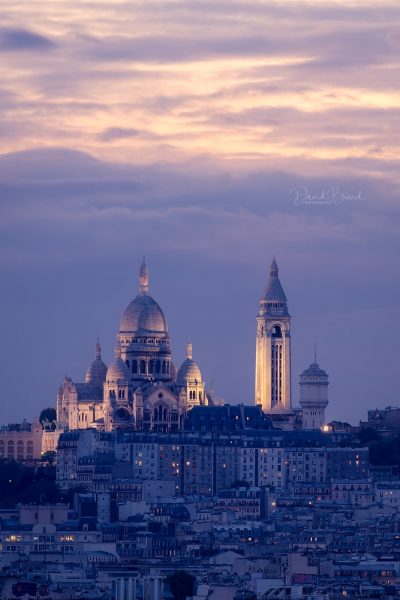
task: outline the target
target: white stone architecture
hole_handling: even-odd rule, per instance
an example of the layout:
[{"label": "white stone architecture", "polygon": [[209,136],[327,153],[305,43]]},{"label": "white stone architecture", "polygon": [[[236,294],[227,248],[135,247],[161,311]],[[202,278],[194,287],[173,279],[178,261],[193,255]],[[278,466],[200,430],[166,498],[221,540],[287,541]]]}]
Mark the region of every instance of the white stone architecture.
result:
[{"label": "white stone architecture", "polygon": [[165,432],[179,430],[188,409],[195,405],[208,404],[210,400],[205,391],[200,369],[193,359],[191,342],[187,346],[187,357],[177,372],[172,360],[171,341],[164,313],[149,291],[149,276],[147,266],[143,260],[139,275],[139,292],[123,313],[117,338],[114,359],[108,369],[101,358],[101,350],[99,341],[96,346],[96,358],[87,371],[85,383],[75,383],[67,376],[59,389],[57,401],[57,420],[65,430],[70,430],[94,427],[108,431],[118,428],[133,427],[139,430]]},{"label": "white stone architecture", "polygon": [[300,376],[300,404],[303,410],[303,429],[320,429],[325,423],[325,410],[328,404],[328,387],[329,383],[327,373],[318,366],[316,355],[315,360]]},{"label": "white stone architecture", "polygon": [[269,280],[264,293],[260,301],[257,320],[256,356],[255,395],[255,404],[261,404],[263,410],[269,414],[283,415],[291,413],[291,339],[290,334],[291,318],[288,311],[287,300],[279,279],[277,262],[274,258],[270,268]]},{"label": "white stone architecture", "polygon": [[40,458],[42,453],[42,424],[37,420],[31,424],[26,423],[11,425],[0,427],[0,460],[5,459],[21,461],[25,461],[36,460]]}]

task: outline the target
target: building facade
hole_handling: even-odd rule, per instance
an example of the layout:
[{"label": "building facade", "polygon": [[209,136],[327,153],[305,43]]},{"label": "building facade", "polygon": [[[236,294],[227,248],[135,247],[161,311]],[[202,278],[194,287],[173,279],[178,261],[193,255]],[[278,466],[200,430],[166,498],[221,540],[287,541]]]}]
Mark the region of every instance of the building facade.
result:
[{"label": "building facade", "polygon": [[161,308],[149,293],[149,273],[144,260],[139,273],[139,291],[124,312],[121,320],[115,348],[115,358],[108,368],[102,360],[100,342],[96,343],[96,358],[88,369],[84,383],[77,383],[67,376],[60,387],[57,399],[57,419],[60,426],[66,430],[94,428],[110,431],[117,428],[133,428],[138,430],[166,432],[179,430],[188,410],[194,406],[212,402],[206,393],[200,369],[194,360],[191,341],[186,345],[187,357],[178,371],[173,364],[171,341],[165,316]]},{"label": "building facade", "polygon": [[21,461],[27,461],[36,460],[40,458],[42,454],[42,425],[38,420],[31,424],[25,423],[5,426],[0,429],[0,459],[5,459]]}]

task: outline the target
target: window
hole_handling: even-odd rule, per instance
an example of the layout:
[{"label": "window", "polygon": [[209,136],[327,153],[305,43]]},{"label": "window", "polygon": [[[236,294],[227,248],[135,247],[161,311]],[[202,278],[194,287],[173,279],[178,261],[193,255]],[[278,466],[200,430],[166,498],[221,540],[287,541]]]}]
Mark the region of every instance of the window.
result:
[{"label": "window", "polygon": [[27,443],[27,458],[33,458],[33,443],[30,439]]},{"label": "window", "polygon": [[133,360],[132,361],[132,373],[137,373],[137,360],[135,359]]},{"label": "window", "polygon": [[7,445],[8,455],[9,458],[14,458],[14,442],[11,440],[9,440]]},{"label": "window", "polygon": [[24,444],[22,440],[19,440],[17,443],[17,459],[22,460],[24,457]]},{"label": "window", "polygon": [[141,360],[140,363],[140,374],[146,374],[146,364],[144,360]]}]

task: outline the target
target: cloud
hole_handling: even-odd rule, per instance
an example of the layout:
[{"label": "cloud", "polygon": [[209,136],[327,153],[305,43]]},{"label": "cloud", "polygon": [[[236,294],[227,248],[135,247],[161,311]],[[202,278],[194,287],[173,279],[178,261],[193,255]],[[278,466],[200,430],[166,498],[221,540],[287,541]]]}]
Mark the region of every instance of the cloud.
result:
[{"label": "cloud", "polygon": [[37,51],[54,49],[56,45],[52,40],[44,36],[26,29],[0,28],[0,50],[7,51]]},{"label": "cloud", "polygon": [[113,127],[109,127],[100,134],[99,133],[99,138],[103,141],[110,141],[122,139],[127,139],[135,137],[143,133],[141,130],[132,128]]},{"label": "cloud", "polygon": [[[8,53],[2,69],[0,127],[4,155],[0,157],[1,233],[0,271],[4,290],[0,303],[6,329],[1,339],[3,397],[14,398],[20,348],[34,340],[35,348],[19,391],[21,402],[5,404],[4,410],[27,412],[23,397],[39,405],[44,397],[53,398],[60,376],[89,362],[81,349],[99,334],[108,336],[110,357],[120,309],[136,293],[136,258],[149,254],[155,294],[165,308],[177,349],[193,331],[199,360],[207,380],[217,375],[217,387],[228,402],[252,401],[254,320],[270,257],[276,252],[293,316],[294,376],[302,369],[315,338],[326,348],[323,364],[332,377],[330,414],[343,418],[361,417],[367,405],[390,403],[395,388],[399,286],[392,264],[399,251],[399,207],[400,63],[398,49],[399,2],[363,0],[246,2],[242,0],[133,2],[61,0],[57,3],[3,0],[0,50]],[[312,194],[334,186],[351,193],[362,189],[364,200],[347,200],[339,206],[295,206],[289,189],[306,185]],[[372,356],[385,331],[385,352]]]}]

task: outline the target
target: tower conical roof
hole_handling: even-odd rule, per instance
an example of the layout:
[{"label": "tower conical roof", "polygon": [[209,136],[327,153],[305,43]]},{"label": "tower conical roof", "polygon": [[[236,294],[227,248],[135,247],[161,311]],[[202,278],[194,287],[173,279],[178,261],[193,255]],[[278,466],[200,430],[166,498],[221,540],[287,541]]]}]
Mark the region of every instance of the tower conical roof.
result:
[{"label": "tower conical roof", "polygon": [[274,257],[270,267],[270,273],[269,280],[265,289],[263,298],[268,301],[275,301],[287,303],[287,299],[279,279],[279,269],[276,261]]}]

